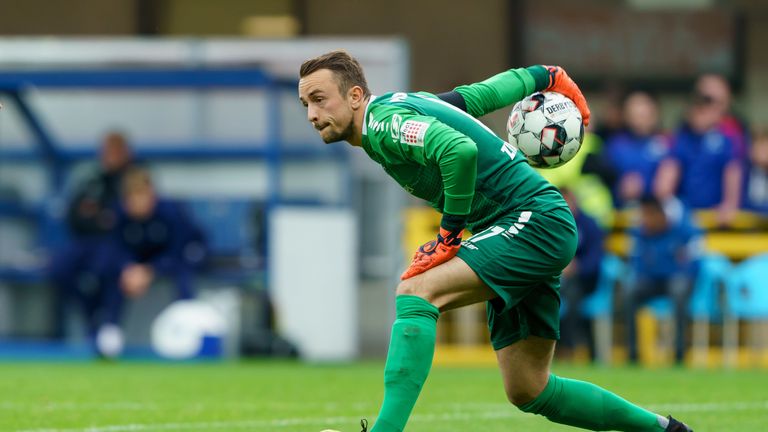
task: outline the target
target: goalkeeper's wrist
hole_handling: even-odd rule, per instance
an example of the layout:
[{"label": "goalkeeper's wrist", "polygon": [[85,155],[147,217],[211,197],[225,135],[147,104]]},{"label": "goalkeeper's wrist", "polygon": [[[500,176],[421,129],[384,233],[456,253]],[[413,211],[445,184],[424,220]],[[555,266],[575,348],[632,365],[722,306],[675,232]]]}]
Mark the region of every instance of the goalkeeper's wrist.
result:
[{"label": "goalkeeper's wrist", "polygon": [[467,215],[455,215],[444,213],[442,217],[440,227],[445,230],[449,232],[458,232],[462,230],[466,225],[467,219]]},{"label": "goalkeeper's wrist", "polygon": [[541,65],[534,65],[526,68],[533,78],[535,83],[535,91],[544,91],[549,85],[549,72],[545,66]]}]

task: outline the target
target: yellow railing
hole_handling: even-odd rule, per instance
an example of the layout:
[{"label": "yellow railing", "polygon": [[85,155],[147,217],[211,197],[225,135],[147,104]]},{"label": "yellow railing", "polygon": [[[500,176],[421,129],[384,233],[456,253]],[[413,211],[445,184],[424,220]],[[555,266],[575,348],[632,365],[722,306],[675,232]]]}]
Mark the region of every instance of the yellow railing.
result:
[{"label": "yellow railing", "polygon": [[[475,305],[462,311],[450,311],[442,317],[438,326],[438,345],[434,363],[447,365],[458,364],[495,364],[495,357],[491,348],[487,345],[488,337],[481,305]],[[709,211],[700,211],[695,214],[696,223],[704,229],[704,244],[708,251],[721,253],[736,262],[760,253],[768,252],[768,219],[751,213],[739,213],[727,229],[718,226],[716,213]],[[405,215],[403,246],[407,257],[422,244],[434,238],[439,227],[440,215],[430,207],[414,207],[406,210]],[[672,358],[670,347],[663,348],[658,339],[660,324],[651,314],[641,313],[638,317],[638,340],[642,354],[641,361],[644,365],[653,366],[669,364]],[[635,217],[630,211],[616,213],[614,229],[606,237],[606,250],[619,256],[626,257],[630,246],[630,236],[628,232]],[[743,346],[739,350],[736,365],[749,366],[759,365],[768,367],[768,351],[755,352]],[[706,359],[705,366],[721,365],[723,356],[722,349],[711,345],[704,353],[697,353],[698,357]],[[621,360],[627,356],[622,346],[615,346],[613,359]],[[687,354],[686,360],[691,362],[693,351]]]},{"label": "yellow railing", "polygon": [[[768,252],[768,218],[752,213],[746,212],[738,213],[732,224],[725,230],[718,226],[715,211],[700,211],[695,213],[695,218],[698,225],[704,229],[704,242],[706,251],[720,253],[737,262],[757,254]],[[431,208],[425,207],[412,207],[405,211],[404,238],[403,245],[407,254],[412,253],[420,245],[436,236],[440,221],[440,214]],[[627,230],[632,226],[633,214],[628,211],[616,212],[614,229],[606,238],[606,250],[619,256],[626,257],[629,251],[630,239]]]}]

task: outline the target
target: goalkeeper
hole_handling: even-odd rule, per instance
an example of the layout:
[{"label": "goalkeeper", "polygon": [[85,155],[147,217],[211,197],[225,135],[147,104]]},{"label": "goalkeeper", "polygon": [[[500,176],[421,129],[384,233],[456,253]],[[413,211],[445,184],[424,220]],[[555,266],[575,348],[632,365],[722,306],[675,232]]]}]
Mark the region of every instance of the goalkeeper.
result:
[{"label": "goalkeeper", "polygon": [[[402,432],[432,365],[437,320],[441,312],[483,301],[487,303],[488,324],[508,400],[523,411],[543,415],[551,421],[587,429],[647,432],[664,431],[685,432],[691,430],[679,421],[647,411],[593,384],[559,377],[549,372],[556,340],[559,336],[559,275],[575,254],[577,235],[574,219],[559,191],[535,172],[518,152],[475,118],[512,104],[537,91],[557,91],[574,100],[587,124],[590,110],[577,86],[560,67],[535,66],[507,71],[479,83],[457,87],[454,91],[436,96],[428,93],[391,93],[376,97],[370,94],[360,63],[343,51],[336,51],[306,61],[300,67],[299,95],[311,123],[326,143],[344,141],[361,148],[408,192],[425,200],[443,215],[436,239],[418,248],[396,291],[396,314],[384,374],[384,400],[372,432]],[[475,234],[461,243],[465,227]]]}]

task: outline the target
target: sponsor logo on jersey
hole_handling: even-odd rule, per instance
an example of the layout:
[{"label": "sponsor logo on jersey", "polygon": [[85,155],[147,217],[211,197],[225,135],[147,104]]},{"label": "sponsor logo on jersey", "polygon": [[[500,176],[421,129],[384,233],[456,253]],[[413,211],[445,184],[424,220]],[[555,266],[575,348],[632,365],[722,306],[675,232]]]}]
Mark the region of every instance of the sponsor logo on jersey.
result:
[{"label": "sponsor logo on jersey", "polygon": [[392,139],[396,142],[399,138],[400,128],[401,127],[402,119],[400,115],[395,113],[392,117],[392,123],[390,131]]},{"label": "sponsor logo on jersey", "polygon": [[[385,131],[389,129],[389,122],[383,122],[375,120],[372,113],[371,113],[368,120],[367,124],[367,128],[375,132]],[[394,139],[394,134],[393,137]]]},{"label": "sponsor logo on jersey", "polygon": [[430,123],[412,120],[406,120],[400,128],[400,139],[402,143],[417,146],[424,146],[424,138]]}]

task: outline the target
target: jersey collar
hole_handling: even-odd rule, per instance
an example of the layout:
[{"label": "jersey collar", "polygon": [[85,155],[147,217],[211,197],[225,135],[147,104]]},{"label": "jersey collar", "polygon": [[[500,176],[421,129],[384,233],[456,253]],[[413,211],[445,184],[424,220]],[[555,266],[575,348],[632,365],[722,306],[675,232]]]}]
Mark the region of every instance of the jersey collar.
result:
[{"label": "jersey collar", "polygon": [[362,125],[362,135],[366,136],[367,134],[367,125],[368,113],[372,103],[376,98],[378,96],[372,95],[371,95],[365,110],[364,117]]}]

